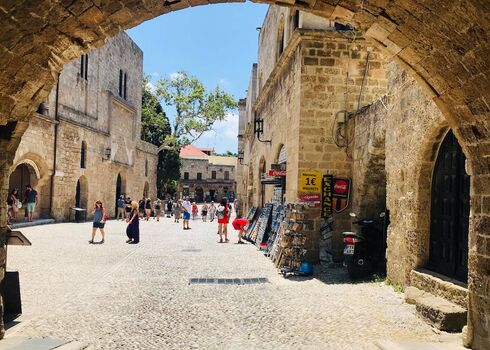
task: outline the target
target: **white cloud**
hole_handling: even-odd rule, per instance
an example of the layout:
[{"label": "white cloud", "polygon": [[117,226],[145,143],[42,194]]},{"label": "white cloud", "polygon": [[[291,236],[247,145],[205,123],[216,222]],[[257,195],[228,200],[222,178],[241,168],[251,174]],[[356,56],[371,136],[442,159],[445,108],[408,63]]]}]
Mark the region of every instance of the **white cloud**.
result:
[{"label": "white cloud", "polygon": [[228,86],[230,85],[229,81],[225,79],[220,79],[218,82],[219,85],[223,85]]},{"label": "white cloud", "polygon": [[213,130],[206,133],[201,137],[197,143],[197,145],[204,147],[213,147],[218,152],[224,152],[228,150],[235,152],[237,148],[237,141],[239,118],[238,114],[228,113],[223,121],[216,122],[213,127]]},{"label": "white cloud", "polygon": [[184,76],[180,73],[178,72],[174,72],[169,74],[170,79],[173,81],[178,80],[176,79],[180,78]]}]

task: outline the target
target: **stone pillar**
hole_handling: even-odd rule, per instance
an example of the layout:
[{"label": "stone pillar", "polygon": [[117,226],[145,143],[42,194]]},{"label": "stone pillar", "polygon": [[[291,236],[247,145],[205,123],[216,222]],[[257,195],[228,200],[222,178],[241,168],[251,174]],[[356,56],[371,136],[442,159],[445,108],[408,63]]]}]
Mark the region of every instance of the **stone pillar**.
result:
[{"label": "stone pillar", "polygon": [[[24,121],[10,122],[5,125],[0,125],[0,284],[3,280],[5,275],[6,251],[6,235],[10,230],[7,225],[7,207],[6,200],[9,190],[9,181],[10,169],[13,163],[14,157],[22,136],[30,123]],[[3,311],[4,311],[2,298],[0,296],[0,339],[3,339],[5,332],[3,321]]]},{"label": "stone pillar", "polygon": [[[9,189],[9,174],[12,158],[8,152],[1,149],[0,154],[0,225],[0,282],[2,282],[5,276],[6,250],[5,242],[6,240],[6,235],[8,231],[7,224],[7,207],[5,199],[8,195]],[[0,339],[3,339],[5,331],[4,332],[3,315],[3,301],[0,296]]]},{"label": "stone pillar", "polygon": [[479,350],[487,349],[490,342],[490,175],[484,174],[475,174],[472,178],[472,202],[469,235],[469,246],[468,269],[469,274],[468,285],[468,323],[466,335],[464,341],[465,345]]}]

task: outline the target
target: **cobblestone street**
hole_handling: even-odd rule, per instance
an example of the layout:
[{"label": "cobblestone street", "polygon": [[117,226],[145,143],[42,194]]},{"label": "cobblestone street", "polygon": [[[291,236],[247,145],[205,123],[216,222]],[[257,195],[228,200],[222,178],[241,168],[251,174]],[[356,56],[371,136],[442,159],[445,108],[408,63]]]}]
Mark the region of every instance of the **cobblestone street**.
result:
[{"label": "cobblestone street", "polygon": [[[7,270],[20,272],[24,312],[17,325],[7,330],[7,336],[49,337],[83,342],[90,349],[188,349],[377,349],[373,342],[381,339],[398,340],[442,341],[455,335],[438,334],[416,317],[414,307],[404,303],[402,294],[395,293],[391,287],[376,283],[350,284],[342,269],[336,269],[315,278],[305,279],[297,278],[285,279],[278,274],[272,263],[251,245],[237,245],[234,231],[229,244],[217,244],[216,223],[191,222],[192,230],[182,231],[181,226],[166,218],[159,222],[141,222],[141,242],[138,246],[125,244],[125,223],[112,221],[107,224],[108,236],[104,245],[88,245],[91,224],[57,224],[21,229],[34,245],[30,247],[9,247]],[[264,284],[244,285],[189,285],[189,279],[197,277],[218,278],[266,277],[270,282]]]}]

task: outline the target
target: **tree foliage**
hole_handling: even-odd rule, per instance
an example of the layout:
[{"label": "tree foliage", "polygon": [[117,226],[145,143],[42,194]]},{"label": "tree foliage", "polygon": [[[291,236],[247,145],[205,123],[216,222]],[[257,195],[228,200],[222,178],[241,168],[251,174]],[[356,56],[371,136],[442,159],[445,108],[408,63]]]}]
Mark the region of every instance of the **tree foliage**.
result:
[{"label": "tree foliage", "polygon": [[195,77],[191,76],[186,71],[181,71],[168,78],[160,79],[157,84],[156,94],[159,100],[166,105],[175,108],[175,116],[171,126],[171,134],[167,136],[164,142],[164,147],[168,149],[179,149],[196,141],[207,131],[211,130],[214,122],[225,120],[227,113],[237,109],[237,102],[228,94],[217,87],[211,91],[207,91],[203,84]]},{"label": "tree foliage", "polygon": [[[148,87],[148,79],[145,77],[142,89],[142,106],[141,129],[141,139],[159,147],[164,143],[166,138],[171,134],[171,129],[169,121],[157,97]],[[162,198],[165,194],[175,188],[175,183],[180,177],[180,164],[179,151],[175,149],[169,149],[158,152],[157,179],[157,185],[159,197]]]},{"label": "tree foliage", "polygon": [[229,150],[227,150],[227,151],[223,153],[213,152],[213,155],[217,156],[234,157],[238,157],[238,154],[233,152]]}]

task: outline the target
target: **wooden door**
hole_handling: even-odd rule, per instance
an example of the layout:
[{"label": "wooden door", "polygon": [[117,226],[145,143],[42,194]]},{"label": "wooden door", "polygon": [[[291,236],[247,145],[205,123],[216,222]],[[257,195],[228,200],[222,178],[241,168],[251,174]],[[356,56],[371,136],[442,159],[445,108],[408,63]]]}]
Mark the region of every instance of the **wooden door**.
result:
[{"label": "wooden door", "polygon": [[469,176],[465,170],[465,157],[459,144],[451,131],[450,131],[442,142],[436,162],[433,175],[431,201],[431,218],[429,256],[429,268],[436,272],[446,275],[466,283],[468,271],[468,234],[470,201],[469,190],[470,185]]}]

